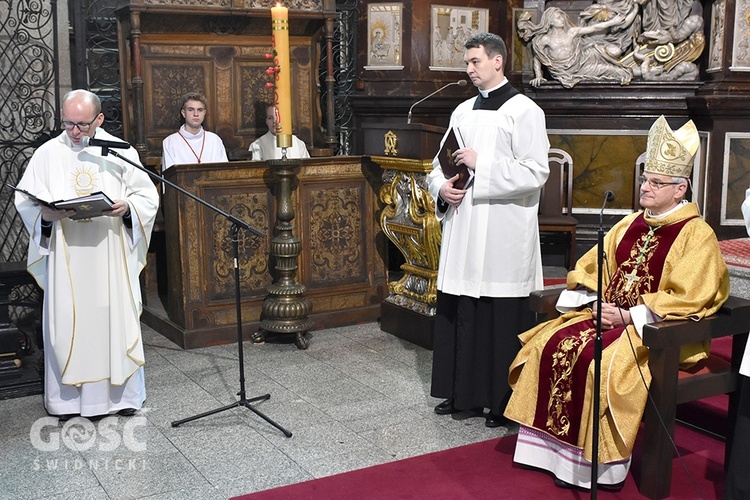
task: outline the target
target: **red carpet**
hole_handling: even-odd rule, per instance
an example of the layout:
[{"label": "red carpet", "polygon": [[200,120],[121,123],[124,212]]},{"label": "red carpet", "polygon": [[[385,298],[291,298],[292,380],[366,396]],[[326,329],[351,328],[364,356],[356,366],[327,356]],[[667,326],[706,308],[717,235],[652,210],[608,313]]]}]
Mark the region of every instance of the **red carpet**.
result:
[{"label": "red carpet", "polygon": [[729,240],[719,241],[719,245],[727,265],[750,268],[750,238],[741,238]]},{"label": "red carpet", "polygon": [[545,287],[554,285],[565,284],[567,280],[563,277],[564,278],[545,278],[544,281],[544,285]]},{"label": "red carpet", "polygon": [[[487,499],[491,498],[534,499],[545,498],[582,499],[589,498],[589,492],[566,490],[554,487],[552,477],[542,472],[523,469],[511,462],[517,436],[509,436],[367,468],[238,497],[245,500],[304,499]],[[678,425],[675,440],[693,481],[676,458],[673,465],[672,499],[722,499],[724,484],[723,458],[724,443]],[[639,463],[640,445],[637,441],[633,467],[623,489],[616,493],[599,490],[598,497],[610,499],[641,499],[634,476]],[[693,487],[692,480],[703,494]]]}]

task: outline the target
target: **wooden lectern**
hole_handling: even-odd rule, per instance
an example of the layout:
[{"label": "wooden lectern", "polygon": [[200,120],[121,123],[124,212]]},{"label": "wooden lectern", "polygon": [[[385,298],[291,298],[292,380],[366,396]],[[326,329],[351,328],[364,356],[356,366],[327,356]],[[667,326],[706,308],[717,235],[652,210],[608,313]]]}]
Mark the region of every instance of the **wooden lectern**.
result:
[{"label": "wooden lectern", "polygon": [[380,219],[381,227],[389,239],[404,256],[405,262],[401,267],[403,274],[400,280],[388,282],[389,295],[381,304],[381,329],[398,337],[432,350],[437,289],[436,285],[441,235],[440,222],[436,219],[434,200],[427,190],[426,177],[432,169],[432,159],[438,150],[445,129],[428,124],[407,124],[402,118],[399,123],[384,123],[368,126],[364,133],[365,153],[372,155],[372,160],[384,169],[380,199],[384,206]]},{"label": "wooden lectern", "polygon": [[[380,313],[380,304],[386,295],[385,240],[379,234],[377,215],[377,194],[380,188],[381,169],[366,157],[338,156],[300,160],[293,204],[295,232],[303,242],[296,277],[305,288],[312,307],[310,318],[318,329],[375,321]],[[169,188],[164,194],[166,273],[160,273],[165,281],[161,286],[151,283],[144,288],[147,299],[144,305],[143,321],[185,349],[236,341],[236,312],[234,298],[230,224],[198,204]],[[249,340],[260,326],[261,314],[268,287],[272,285],[275,262],[269,257],[276,216],[274,193],[275,179],[266,161],[174,165],[165,171],[166,179],[266,233],[264,238],[240,233],[241,315],[244,320],[244,337]]]}]

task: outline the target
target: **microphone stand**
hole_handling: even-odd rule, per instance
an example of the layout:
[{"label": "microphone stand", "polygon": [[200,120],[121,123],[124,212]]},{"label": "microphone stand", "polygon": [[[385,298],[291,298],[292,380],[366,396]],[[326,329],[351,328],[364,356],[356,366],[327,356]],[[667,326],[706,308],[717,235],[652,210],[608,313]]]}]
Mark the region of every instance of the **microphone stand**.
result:
[{"label": "microphone stand", "polygon": [[248,399],[246,395],[242,330],[240,288],[238,235],[241,228],[257,236],[264,236],[264,233],[243,221],[196,196],[184,189],[145,168],[106,146],[101,146],[102,156],[112,155],[145,172],[151,177],[160,181],[211,210],[221,215],[232,223],[230,231],[234,257],[234,271],[235,293],[237,328],[237,339],[239,362],[239,376],[240,390],[237,394],[240,399],[231,404],[177,421],[171,423],[172,427],[176,427],[184,423],[237,407],[245,407],[279,430],[287,437],[291,437],[292,433],[279,425],[264,414],[252,406],[251,403],[268,400],[271,394],[266,394]]},{"label": "microphone stand", "polygon": [[412,112],[413,108],[417,105],[423,102],[438,93],[450,86],[454,85],[458,85],[462,87],[467,85],[466,80],[460,80],[455,82],[451,82],[441,87],[435,91],[411,105],[408,112],[407,119],[407,124],[411,124]]},{"label": "microphone stand", "polygon": [[597,307],[594,349],[594,371],[593,404],[592,447],[591,478],[590,499],[596,499],[598,486],[598,466],[599,432],[600,390],[601,382],[602,338],[601,317],[603,280],[604,248],[603,211],[608,201],[612,201],[614,194],[608,190],[604,196],[604,201],[599,216],[599,226],[597,232],[597,292],[596,303]]}]

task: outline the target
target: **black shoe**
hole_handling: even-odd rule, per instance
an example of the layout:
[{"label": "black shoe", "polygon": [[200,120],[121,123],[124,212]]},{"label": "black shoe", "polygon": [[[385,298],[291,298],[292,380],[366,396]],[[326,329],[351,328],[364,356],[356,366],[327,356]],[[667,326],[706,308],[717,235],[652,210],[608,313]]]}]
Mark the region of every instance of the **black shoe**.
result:
[{"label": "black shoe", "polygon": [[598,484],[597,487],[598,489],[609,492],[617,492],[621,491],[624,486],[624,480],[623,482],[615,484]]},{"label": "black shoe", "polygon": [[498,415],[491,413],[486,416],[485,426],[491,428],[499,427],[507,425],[509,423],[509,419],[508,419],[502,415]]},{"label": "black shoe", "polygon": [[121,410],[117,412],[117,415],[128,417],[135,415],[138,410],[133,408],[127,408]]},{"label": "black shoe", "polygon": [[61,422],[66,422],[71,419],[80,416],[77,414],[65,414],[61,415],[52,415],[53,417],[57,417],[60,423]]},{"label": "black shoe", "polygon": [[570,490],[578,489],[576,486],[570,483],[564,481],[558,478],[554,478],[554,485],[557,487],[564,489],[572,489]]},{"label": "black shoe", "polygon": [[445,400],[439,404],[434,408],[435,413],[439,415],[445,415],[457,413],[460,410],[456,410],[453,403],[453,399],[450,398]]}]

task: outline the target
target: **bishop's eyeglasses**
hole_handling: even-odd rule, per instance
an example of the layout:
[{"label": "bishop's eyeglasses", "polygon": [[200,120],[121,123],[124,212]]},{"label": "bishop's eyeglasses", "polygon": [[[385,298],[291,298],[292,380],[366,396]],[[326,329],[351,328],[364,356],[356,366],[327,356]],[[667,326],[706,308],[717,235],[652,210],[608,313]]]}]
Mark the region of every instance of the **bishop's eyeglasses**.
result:
[{"label": "bishop's eyeglasses", "polygon": [[640,175],[638,180],[640,185],[647,183],[649,184],[649,187],[655,191],[657,191],[663,187],[669,185],[676,185],[681,183],[679,182],[666,182],[655,179],[650,179],[644,176],[645,175]]}]

